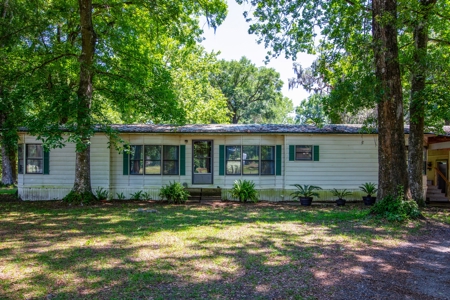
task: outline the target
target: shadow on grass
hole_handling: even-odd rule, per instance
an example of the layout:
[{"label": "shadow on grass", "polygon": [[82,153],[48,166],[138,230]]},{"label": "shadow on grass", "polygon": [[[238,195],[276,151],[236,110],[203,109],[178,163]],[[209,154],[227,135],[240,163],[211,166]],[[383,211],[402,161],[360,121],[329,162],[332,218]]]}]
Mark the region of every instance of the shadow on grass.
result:
[{"label": "shadow on grass", "polygon": [[[383,226],[366,220],[366,211],[358,207],[347,209],[286,207],[280,206],[256,207],[250,205],[215,209],[202,206],[145,206],[159,211],[155,213],[136,212],[140,206],[133,204],[107,207],[59,208],[33,208],[28,205],[4,205],[0,217],[0,250],[2,278],[0,297],[16,299],[50,297],[56,299],[90,298],[95,299],[131,299],[142,298],[165,299],[172,298],[203,299],[327,299],[399,298],[442,299],[450,293],[446,279],[450,281],[449,241],[436,239],[432,246],[416,241],[421,235],[410,235],[418,229],[401,226]],[[432,230],[443,230],[437,236],[450,233],[448,225]],[[425,285],[413,282],[421,279]],[[392,240],[391,246],[386,240]]]}]

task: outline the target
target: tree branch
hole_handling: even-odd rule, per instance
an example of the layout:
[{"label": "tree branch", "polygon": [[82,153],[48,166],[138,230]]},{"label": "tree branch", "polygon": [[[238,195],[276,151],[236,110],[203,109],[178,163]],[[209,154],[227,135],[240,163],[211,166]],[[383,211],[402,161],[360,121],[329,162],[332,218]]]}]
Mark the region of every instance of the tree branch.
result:
[{"label": "tree branch", "polygon": [[430,38],[429,41],[431,42],[443,44],[449,46],[450,46],[450,41],[443,40],[439,39]]}]

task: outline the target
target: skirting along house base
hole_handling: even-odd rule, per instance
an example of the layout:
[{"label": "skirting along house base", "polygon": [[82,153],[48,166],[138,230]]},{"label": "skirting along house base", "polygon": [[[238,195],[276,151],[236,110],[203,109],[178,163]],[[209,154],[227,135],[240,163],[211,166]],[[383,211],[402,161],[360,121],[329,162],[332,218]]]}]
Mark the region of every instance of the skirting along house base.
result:
[{"label": "skirting along house base", "polygon": [[[310,125],[227,125],[213,124],[176,126],[166,125],[111,125],[120,133],[120,137],[130,145],[131,152],[120,153],[112,147],[108,148],[108,136],[98,131],[91,139],[91,182],[93,190],[104,188],[113,198],[122,193],[126,198],[138,191],[147,192],[153,200],[158,200],[160,187],[176,180],[189,188],[221,188],[223,199],[231,199],[228,192],[236,179],[245,179],[253,181],[260,193],[260,200],[283,201],[292,200],[290,194],[294,189],[293,184],[317,185],[324,189],[320,199],[332,200],[331,189],[348,189],[354,193],[346,199],[361,199],[362,194],[357,187],[366,182],[378,183],[378,147],[377,134],[361,133],[361,125],[328,125],[321,128]],[[20,136],[18,190],[22,200],[44,200],[61,199],[70,191],[74,183],[75,165],[75,145],[67,142],[65,147],[44,152],[41,141],[23,131]]]}]

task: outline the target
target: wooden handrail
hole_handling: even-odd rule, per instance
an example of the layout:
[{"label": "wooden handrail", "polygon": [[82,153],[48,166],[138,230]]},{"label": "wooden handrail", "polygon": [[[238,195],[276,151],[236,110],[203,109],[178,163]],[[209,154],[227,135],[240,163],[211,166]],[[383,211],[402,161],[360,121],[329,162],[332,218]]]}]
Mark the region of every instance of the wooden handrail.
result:
[{"label": "wooden handrail", "polygon": [[439,169],[435,167],[435,169],[440,177],[445,180],[449,185],[450,183],[450,182],[445,176]]}]

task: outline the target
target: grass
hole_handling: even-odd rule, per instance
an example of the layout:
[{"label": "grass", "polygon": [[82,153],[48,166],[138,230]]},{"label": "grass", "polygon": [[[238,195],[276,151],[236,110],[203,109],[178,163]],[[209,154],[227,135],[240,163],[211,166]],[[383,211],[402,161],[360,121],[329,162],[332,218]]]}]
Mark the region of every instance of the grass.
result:
[{"label": "grass", "polygon": [[[239,299],[313,299],[320,290],[314,279],[316,265],[331,253],[342,253],[343,249],[349,249],[348,255],[356,248],[376,245],[394,245],[404,240],[406,236],[419,234],[420,223],[389,225],[367,217],[367,209],[357,206],[344,208],[326,207],[318,208],[271,205],[234,205],[223,207],[193,205],[173,206],[144,203],[118,203],[86,207],[65,207],[60,203],[0,203],[0,298],[19,299],[39,299],[47,297],[54,299],[88,298],[93,299],[176,299]],[[432,211],[430,216],[449,222],[449,213]],[[157,213],[143,212],[139,208],[157,209]]]}]

